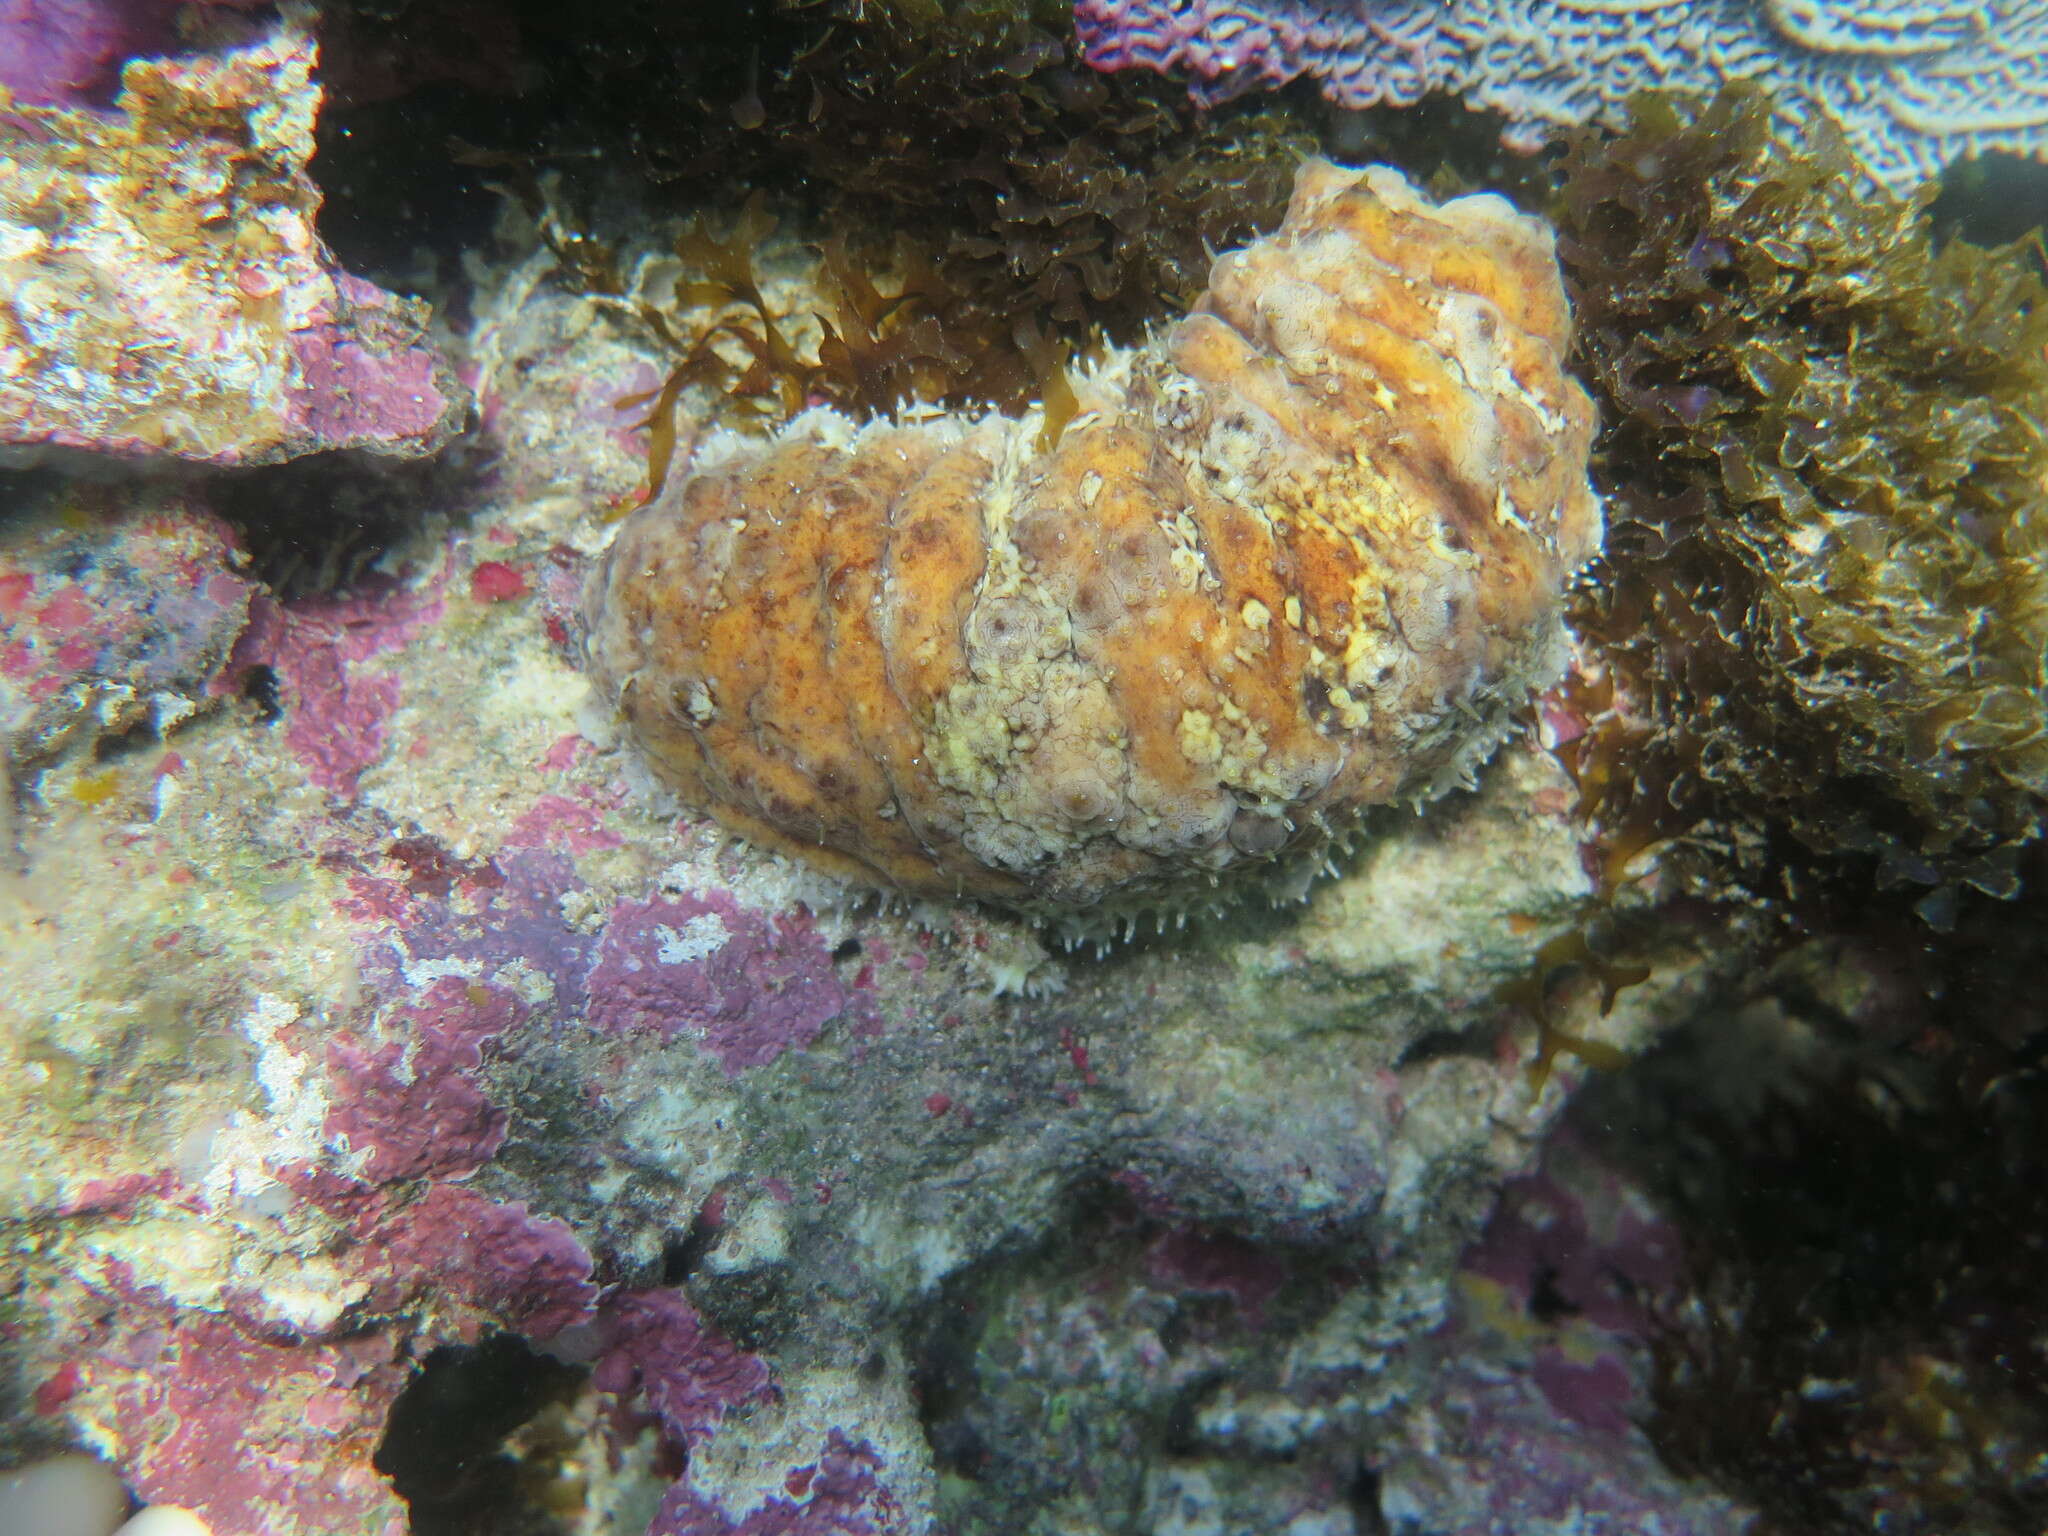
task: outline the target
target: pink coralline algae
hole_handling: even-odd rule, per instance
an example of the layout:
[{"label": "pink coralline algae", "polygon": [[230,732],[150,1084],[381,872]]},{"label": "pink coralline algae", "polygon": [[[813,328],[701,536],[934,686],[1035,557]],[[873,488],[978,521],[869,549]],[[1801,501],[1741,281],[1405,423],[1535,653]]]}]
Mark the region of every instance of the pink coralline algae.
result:
[{"label": "pink coralline algae", "polygon": [[[607,1300],[594,1326],[602,1347],[592,1373],[592,1386],[613,1400],[630,1419],[652,1419],[667,1445],[687,1459],[690,1450],[719,1432],[729,1415],[773,1398],[776,1389],[766,1363],[706,1325],[679,1290],[623,1292]],[[687,1470],[667,1491],[646,1536],[880,1536],[903,1529],[898,1502],[881,1480],[882,1458],[871,1446],[833,1429],[815,1458],[787,1469],[778,1492],[737,1516],[695,1484]]]},{"label": "pink coralline algae", "polygon": [[1501,1535],[1565,1523],[1591,1532],[1663,1531],[1670,1536],[1735,1536],[1748,1527],[1748,1514],[1703,1486],[1682,1483],[1661,1465],[1638,1425],[1647,1410],[1645,1349],[1653,1311],[1676,1292],[1679,1236],[1636,1187],[1593,1155],[1569,1128],[1552,1139],[1538,1172],[1509,1182],[1484,1236],[1464,1257],[1459,1315],[1416,1350],[1427,1385],[1405,1435],[1392,1438],[1380,1468],[1384,1496],[1429,1529]]},{"label": "pink coralline algae", "polygon": [[601,1391],[633,1403],[653,1418],[673,1445],[684,1446],[715,1429],[731,1410],[765,1399],[772,1389],[767,1365],[706,1325],[680,1291],[660,1289],[619,1295],[608,1303],[596,1326],[603,1347],[593,1371],[593,1384]]},{"label": "pink coralline algae", "polygon": [[328,1071],[335,1099],[323,1129],[326,1136],[366,1155],[364,1175],[378,1183],[429,1176],[460,1177],[475,1171],[497,1153],[506,1136],[505,1110],[489,1102],[475,1079],[485,1044],[509,1026],[518,1011],[507,993],[446,976],[434,984],[422,1006],[400,1011],[380,1044],[373,1045],[346,1033],[328,1047]]},{"label": "pink coralline algae", "polygon": [[389,1338],[375,1332],[318,1342],[272,1337],[229,1316],[164,1304],[130,1296],[82,1372],[86,1384],[109,1384],[108,1425],[129,1453],[123,1460],[124,1479],[143,1499],[198,1510],[220,1536],[289,1531],[398,1536],[406,1529],[401,1507],[370,1461],[385,1416],[410,1368],[395,1357]]},{"label": "pink coralline algae", "polygon": [[848,1007],[848,997],[832,968],[829,953],[815,931],[798,916],[775,917],[743,909],[723,892],[620,903],[608,924],[589,983],[591,1021],[607,1029],[669,1037],[681,1030],[694,1034],[730,1075],[771,1062],[788,1049],[805,1045]]},{"label": "pink coralline algae", "polygon": [[680,1481],[668,1491],[647,1536],[886,1536],[911,1529],[901,1517],[900,1506],[880,1479],[883,1459],[868,1442],[850,1440],[842,1431],[832,1430],[817,1460],[792,1469],[784,1481],[784,1495],[774,1495],[738,1519]]},{"label": "pink coralline algae", "polygon": [[1213,102],[1309,74],[1334,102],[1350,108],[1411,105],[1430,92],[1450,92],[1507,117],[1510,145],[1531,149],[1555,128],[1613,118],[1637,91],[1671,87],[1710,92],[1730,80],[1753,79],[1773,90],[1789,122],[1818,113],[1837,122],[1876,180],[1907,191],[1958,158],[1995,150],[2048,159],[2048,8],[2029,0],[1888,0],[1873,6],[1830,5],[1810,0],[1290,0],[1077,0],[1074,20],[1084,55],[1099,70],[1138,66],[1185,74],[1197,99]]},{"label": "pink coralline algae", "polygon": [[534,804],[514,821],[506,836],[507,848],[558,847],[575,854],[621,845],[622,838],[605,826],[602,810],[588,799],[576,799],[550,792],[539,795]]},{"label": "pink coralline algae", "polygon": [[[305,1042],[318,1052],[326,1111],[315,1156],[274,1168],[297,1221],[332,1227],[321,1261],[349,1307],[332,1318],[279,1315],[261,1288],[229,1287],[218,1313],[165,1299],[117,1262],[81,1279],[88,1294],[52,1312],[105,1320],[91,1336],[72,1334],[43,1366],[38,1388],[51,1413],[89,1409],[110,1424],[115,1463],[138,1492],[198,1510],[218,1536],[397,1536],[407,1527],[393,1488],[374,1472],[372,1453],[416,1361],[442,1344],[472,1344],[507,1331],[592,1362],[590,1386],[617,1450],[651,1426],[683,1466],[733,1412],[772,1400],[770,1366],[703,1320],[680,1291],[604,1287],[591,1248],[556,1214],[478,1186],[502,1182],[509,1110],[492,1066],[542,1007],[558,1023],[606,983],[599,945],[563,923],[557,898],[577,884],[564,854],[522,848],[464,860],[419,831],[396,836],[372,829],[369,854],[330,846],[322,861],[349,874],[341,909],[360,926],[359,998]],[[777,927],[722,899],[636,904],[608,934],[606,957],[624,964],[639,943],[653,962],[672,941],[657,918],[689,924],[711,912],[736,939],[738,970],[717,982],[737,998],[790,993],[794,1010],[781,1023],[800,1032],[825,997],[807,968],[831,969],[808,926]],[[683,1481],[668,1496],[672,1531],[882,1532],[890,1526],[840,1512],[876,1510],[892,1498],[851,1442],[807,1459],[802,1497],[782,1485],[765,1514]],[[82,1192],[79,1204],[110,1218],[171,1205],[202,1213],[207,1203],[168,1172]],[[548,1006],[482,978],[514,960],[548,984]],[[405,605],[372,600],[364,611],[403,625]],[[412,981],[420,966],[456,971]]]},{"label": "pink coralline algae", "polygon": [[372,1300],[380,1311],[393,1311],[422,1294],[430,1297],[435,1311],[464,1337],[473,1339],[487,1327],[510,1327],[533,1339],[547,1339],[591,1317],[599,1292],[591,1280],[592,1260],[565,1223],[536,1215],[519,1202],[495,1202],[463,1186],[435,1183],[414,1203],[366,1218],[358,1262],[377,1281]]},{"label": "pink coralline algae", "polygon": [[1530,1310],[1539,1280],[1550,1292],[1568,1301],[1574,1315],[1616,1338],[1641,1338],[1651,1326],[1642,1298],[1672,1292],[1679,1282],[1680,1235],[1612,1171],[1583,1155],[1570,1132],[1560,1132],[1548,1152],[1550,1164],[1566,1169],[1566,1178],[1548,1170],[1508,1182],[1483,1241],[1466,1254],[1464,1272],[1496,1282],[1516,1305]]},{"label": "pink coralline algae", "polygon": [[[112,1261],[52,1311],[87,1320],[67,1341],[66,1360],[37,1385],[38,1411],[51,1415],[85,1403],[114,1446],[123,1480],[146,1501],[176,1504],[200,1513],[216,1536],[402,1536],[408,1527],[400,1499],[373,1465],[373,1453],[418,1357],[444,1342],[469,1342],[506,1327],[542,1341],[599,1316],[590,1257],[564,1224],[452,1184],[435,1184],[412,1201],[303,1169],[287,1180],[312,1208],[355,1213],[344,1259],[346,1283],[367,1285],[368,1316],[348,1315],[310,1333],[270,1315],[256,1292],[230,1294],[221,1310],[179,1304],[138,1281],[125,1263]],[[672,1364],[677,1371],[701,1367],[720,1342],[710,1335],[699,1354]]]},{"label": "pink coralline algae", "polygon": [[130,62],[116,113],[32,103],[0,90],[0,451],[16,458],[57,449],[244,466],[342,447],[405,456],[434,452],[463,424],[469,398],[427,336],[428,310],[338,270],[314,230],[322,195],[307,174],[321,93],[313,78],[317,52],[309,37],[287,25],[265,41],[216,55]]},{"label": "pink coralline algae", "polygon": [[21,102],[36,105],[100,104],[110,97],[121,63],[131,56],[168,50],[175,39],[174,21],[182,0],[0,0],[0,85]]},{"label": "pink coralline algae", "polygon": [[111,735],[145,723],[161,732],[201,709],[248,617],[255,587],[241,572],[242,557],[233,531],[199,505],[175,504],[144,519],[109,518],[78,504],[71,515],[24,525],[0,556],[0,761],[44,758],[78,735]]},{"label": "pink coralline algae", "polygon": [[387,721],[399,704],[401,686],[395,673],[365,664],[384,654],[402,649],[420,629],[439,617],[443,604],[437,594],[413,592],[385,579],[344,597],[323,597],[285,606],[266,600],[255,605],[250,626],[237,642],[231,672],[244,680],[258,665],[270,668],[276,680],[288,744],[314,784],[345,801],[354,798],[361,775],[385,756]]}]

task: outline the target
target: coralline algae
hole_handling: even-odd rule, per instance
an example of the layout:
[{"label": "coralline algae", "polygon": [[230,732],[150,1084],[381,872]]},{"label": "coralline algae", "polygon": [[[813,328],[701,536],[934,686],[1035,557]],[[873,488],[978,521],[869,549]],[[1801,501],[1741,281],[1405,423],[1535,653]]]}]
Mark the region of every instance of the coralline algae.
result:
[{"label": "coralline algae", "polygon": [[[1579,1065],[1530,1093],[1524,1025],[1490,1001],[1587,894],[1562,770],[1520,742],[1426,820],[1402,815],[1288,924],[1216,932],[1098,966],[1049,959],[1026,925],[970,905],[910,913],[802,905],[819,883],[629,790],[634,770],[569,654],[581,564],[645,464],[614,403],[647,369],[638,334],[591,320],[589,302],[541,281],[545,251],[487,285],[472,336],[493,476],[463,483],[465,516],[421,528],[343,592],[272,592],[213,530],[206,487],[23,485],[12,632],[51,709],[145,683],[206,706],[40,725],[0,889],[0,1073],[26,1086],[0,1134],[0,1263],[23,1272],[8,1348],[40,1446],[79,1443],[107,1459],[139,1499],[194,1508],[217,1536],[396,1536],[407,1508],[375,1456],[422,1361],[508,1334],[590,1369],[566,1436],[592,1481],[575,1518],[624,1533],[938,1531],[941,1466],[910,1393],[920,1365],[898,1320],[951,1309],[956,1278],[1067,1230],[1074,1201],[1124,1190],[1154,1219],[1284,1258],[1325,1246],[1362,1264],[1356,1308],[1379,1337],[1422,1330],[1503,1176],[1525,1165]],[[1558,1002],[1561,1029],[1635,1050],[1672,1015],[1677,961],[1599,1018],[1594,997]],[[1158,1267],[1281,1322],[1283,1304],[1186,1235],[1160,1245]],[[1197,1473],[1251,1489],[1266,1453],[1234,1444],[1201,1451]],[[162,570],[149,628],[71,628],[78,607],[135,606]],[[1002,956],[1034,956],[1065,990],[996,996]],[[1329,1384],[1328,1367],[1289,1378],[1308,1402]]]},{"label": "coralline algae", "polygon": [[1507,731],[1510,712],[1562,669],[1561,586],[1600,547],[1601,513],[1585,476],[1594,411],[1562,366],[1569,320],[1547,230],[1491,195],[1432,205],[1394,171],[1303,167],[1279,232],[1218,261],[1196,310],[1142,349],[1112,354],[1077,386],[1080,408],[1062,433],[1039,415],[867,424],[813,410],[766,447],[729,444],[700,456],[696,474],[626,523],[587,595],[592,667],[663,779],[730,828],[841,875],[920,896],[976,897],[1039,913],[1183,906],[1240,872],[1298,878],[1375,805],[1427,798],[1465,779]]}]

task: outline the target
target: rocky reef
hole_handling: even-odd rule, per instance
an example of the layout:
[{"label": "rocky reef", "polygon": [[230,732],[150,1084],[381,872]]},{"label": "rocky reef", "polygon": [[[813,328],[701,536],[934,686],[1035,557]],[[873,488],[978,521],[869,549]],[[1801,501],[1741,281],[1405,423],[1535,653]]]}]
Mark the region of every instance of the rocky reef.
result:
[{"label": "rocky reef", "polygon": [[[9,743],[19,802],[8,888],[6,1069],[28,1084],[6,1196],[11,1453],[81,1444],[110,1460],[142,1499],[194,1508],[218,1535],[396,1530],[430,1509],[527,1508],[543,1488],[568,1528],[922,1530],[955,1524],[976,1497],[914,1384],[975,1366],[972,1347],[925,1325],[1099,1208],[1122,1227],[1156,1305],[1202,1314],[1272,1253],[1329,1253],[1329,1281],[1265,1312],[1301,1339],[1303,1393],[1321,1393],[1446,1316],[1457,1261],[1506,1173],[1525,1167],[1584,1067],[1568,1057],[1538,1092],[1524,1070],[1535,1028],[1495,997],[1590,893],[1560,768],[1520,739],[1428,820],[1394,817],[1354,868],[1295,911],[1091,958],[1050,954],[1030,925],[953,903],[881,913],[663,800],[575,661],[579,589],[646,463],[624,396],[660,362],[631,321],[540,280],[554,260],[544,249],[501,268],[462,352],[478,366],[490,478],[462,469],[385,483],[415,510],[415,526],[343,589],[278,590],[213,502],[246,517],[242,490],[24,481],[10,540],[8,635],[53,683]],[[1609,1048],[1633,1048],[1687,1008],[1697,961],[1682,950],[1603,1019],[1592,994],[1556,993],[1559,1025]],[[1252,1510],[1267,1485],[1261,1441],[1222,1434],[1202,1458],[1207,1484]],[[405,1406],[476,1401],[499,1371],[518,1383],[524,1423]],[[170,641],[82,631],[78,612],[150,611]],[[193,706],[130,711],[94,681],[99,667]],[[164,538],[188,551],[182,617],[154,597]],[[1332,1466],[1356,1462],[1358,1407],[1330,1420]],[[291,465],[268,473],[262,505],[324,483]],[[1220,1359],[1269,1358],[1274,1334],[1232,1334]],[[1204,1380],[1161,1374],[1152,1414]],[[1354,1496],[1343,1481],[1315,1496],[1347,1521]]]},{"label": "rocky reef", "polygon": [[337,269],[313,230],[321,195],[306,172],[321,93],[312,80],[318,50],[304,31],[290,25],[246,46],[187,59],[137,60],[128,67],[117,112],[31,104],[0,92],[0,453],[12,464],[57,450],[242,466],[343,447],[411,457],[434,452],[461,427],[469,400],[426,334],[429,311]]},{"label": "rocky reef", "polygon": [[1592,407],[1560,368],[1569,325],[1546,234],[1495,197],[1431,205],[1394,172],[1307,164],[1279,232],[1217,262],[1204,298],[1151,347],[1113,355],[1077,381],[1072,416],[874,424],[811,412],[763,449],[700,447],[694,475],[625,523],[589,595],[591,663],[636,740],[686,802],[767,846],[894,891],[1087,913],[1205,904],[1222,876],[1319,868],[1368,807],[1427,799],[1471,777],[1520,707],[1564,665],[1557,611],[1565,578],[1597,550],[1602,522],[1585,475]]},{"label": "rocky reef", "polygon": [[[210,610],[232,653],[197,689],[213,706],[145,730],[102,734],[91,717],[19,771],[29,797],[8,892],[6,1068],[29,1085],[6,1202],[16,1435],[80,1436],[151,1500],[195,1507],[219,1535],[385,1530],[406,1515],[378,1451],[414,1373],[454,1394],[497,1336],[569,1369],[507,1467],[581,1466],[572,1506],[677,1531],[784,1505],[793,1529],[926,1528],[945,1506],[909,1384],[919,1366],[899,1323],[944,1307],[950,1286],[1064,1232],[1077,1201],[1125,1200],[1140,1244],[1164,1241],[1198,1297],[1220,1282],[1196,1261],[1215,1244],[1339,1245],[1356,1266],[1339,1330],[1396,1341],[1440,1316],[1452,1267],[1503,1173],[1525,1164],[1579,1069],[1568,1062],[1539,1096],[1523,1072],[1530,1026],[1490,999],[1587,892],[1556,765],[1518,745],[1451,818],[1407,825],[1292,920],[1094,961],[1050,957],[1027,926],[954,907],[875,915],[649,796],[569,657],[578,544],[604,538],[595,507],[635,483],[642,459],[608,402],[643,360],[561,297],[521,305],[493,341],[529,365],[486,388],[494,420],[533,442],[461,528],[416,540],[353,592],[281,601],[221,588]],[[1560,1018],[1609,1046],[1640,1042],[1683,1004],[1687,966],[1601,1019],[1581,997]],[[159,513],[146,499],[102,506],[99,568],[130,570]],[[403,1468],[413,1504],[484,1499],[430,1437]],[[37,575],[15,627],[35,628],[75,576]],[[1254,1449],[1221,1446],[1216,1476],[1257,1466]],[[89,509],[61,492],[45,515],[73,520]]]},{"label": "rocky reef", "polygon": [[[989,0],[606,10],[338,0],[320,18],[322,102],[305,36],[260,8],[76,2],[77,50],[42,57],[45,138],[0,126],[9,156],[74,156],[186,79],[215,92],[151,164],[228,171],[225,232],[281,228],[306,280],[433,295],[402,355],[461,380],[477,408],[438,452],[257,458],[356,439],[292,427],[230,462],[96,439],[0,476],[0,1251],[0,1522],[54,1507],[96,1536],[715,1536],[1668,1533],[2040,1528],[2042,1455],[2039,848],[2025,711],[2039,461],[2038,249],[1978,250],[1924,208],[1858,193],[1832,139],[1787,139],[1761,103],[1651,107],[1552,160],[1445,159],[1428,116],[1335,121],[1326,140],[1409,173],[1307,170],[1304,215],[1344,229],[1272,233],[1312,92],[1198,119],[1173,81],[1087,73],[1049,5]],[[1001,664],[1123,551],[1082,533],[1183,488],[1195,537],[1097,589],[1125,627],[1163,590],[1179,604],[1094,675],[1107,693],[1156,651],[1211,688],[1210,720],[1309,706],[1292,741],[1386,743],[1425,803],[1327,808],[1329,872],[1213,916],[1199,858],[1160,859],[1187,927],[1062,951],[1029,916],[943,893],[884,899],[729,830],[666,784],[584,653],[591,574],[655,587],[622,551],[759,560],[716,657],[784,665],[704,689],[716,710],[744,683],[840,720],[863,695],[812,654],[899,570],[876,488],[883,447],[901,475],[951,454],[972,494],[919,507],[957,556],[948,602]],[[1564,679],[1409,737],[1308,648],[1366,572],[1395,594],[1415,699],[1436,710],[1447,659]],[[1458,497],[1385,498],[1441,540],[1275,538],[1239,560],[1215,488],[1356,490],[1374,464]],[[1358,377],[1323,395],[1311,354],[1332,333],[1450,405],[1389,422]],[[203,237],[164,252],[91,244],[207,295],[231,268]],[[1378,329],[1300,276],[1377,250]],[[67,227],[28,208],[4,298],[31,298]],[[1524,483],[1450,452],[1476,422],[1522,433]],[[1174,698],[1131,693],[1167,719],[1157,754],[1224,782]],[[1332,401],[1384,437],[1290,479],[1289,441],[1343,446]],[[191,399],[245,376],[253,330],[228,330],[217,379],[176,351]],[[1033,621],[1001,636],[968,576],[997,569]],[[1256,874],[1290,851],[1223,831],[1211,856]],[[1448,586],[1466,652],[1414,644]],[[41,354],[9,352],[39,400],[75,384]],[[343,369],[307,396],[320,420],[364,401]],[[1594,538],[1588,473],[1610,516],[1598,561],[1566,582]],[[1552,545],[1514,525],[1539,503],[1560,519]],[[266,160],[277,122],[317,160]]]}]

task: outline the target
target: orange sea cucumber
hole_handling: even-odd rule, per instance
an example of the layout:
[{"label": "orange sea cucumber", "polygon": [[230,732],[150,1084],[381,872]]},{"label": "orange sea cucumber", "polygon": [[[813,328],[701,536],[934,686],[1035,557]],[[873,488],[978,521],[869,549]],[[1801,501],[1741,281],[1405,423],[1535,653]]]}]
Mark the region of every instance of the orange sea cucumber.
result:
[{"label": "orange sea cucumber", "polygon": [[1144,347],[1114,353],[1075,384],[1080,409],[1048,449],[1038,415],[856,423],[826,409],[807,412],[767,444],[730,438],[701,449],[690,474],[626,522],[588,588],[588,657],[638,745],[683,798],[749,838],[839,874],[913,895],[979,898],[1042,914],[1206,904],[1223,878],[1317,867],[1370,806],[1429,797],[1465,779],[1506,733],[1513,709],[1562,670],[1561,586],[1599,548],[1603,518],[1586,476],[1594,409],[1562,367],[1570,322],[1547,227],[1491,195],[1432,204],[1392,170],[1303,165],[1280,230],[1216,261],[1201,303]]}]

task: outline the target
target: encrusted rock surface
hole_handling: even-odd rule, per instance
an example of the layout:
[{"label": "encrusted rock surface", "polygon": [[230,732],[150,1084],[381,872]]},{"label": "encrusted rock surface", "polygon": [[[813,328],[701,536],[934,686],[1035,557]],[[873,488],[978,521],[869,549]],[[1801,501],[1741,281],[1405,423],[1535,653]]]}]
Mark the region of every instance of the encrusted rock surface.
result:
[{"label": "encrusted rock surface", "polygon": [[114,96],[124,62],[138,56],[191,51],[187,28],[209,12],[254,10],[258,0],[9,0],[0,7],[0,90],[10,91],[16,101],[39,106],[104,106]]},{"label": "encrusted rock surface", "polygon": [[[1505,1177],[1527,1167],[1579,1069],[1571,1057],[1532,1089],[1533,1024],[1493,997],[1580,915],[1588,887],[1557,766],[1518,736],[1467,793],[1374,815],[1360,855],[1295,909],[1251,908],[1095,955],[1051,953],[1026,923],[953,903],[887,911],[677,809],[650,780],[576,660],[579,590],[643,464],[619,397],[646,385],[651,359],[597,307],[539,284],[544,260],[496,273],[471,339],[494,475],[424,480],[410,535],[343,589],[293,596],[260,586],[207,518],[206,491],[15,484],[36,499],[0,650],[50,666],[53,603],[93,597],[93,574],[202,555],[208,616],[171,671],[211,709],[108,713],[90,702],[132,682],[149,648],[102,643],[55,675],[81,707],[21,756],[0,926],[0,1069],[16,1089],[0,1162],[11,1451],[78,1442],[108,1456],[142,1498],[198,1508],[218,1536],[396,1536],[407,1516],[376,1448],[420,1362],[511,1334],[573,1369],[577,1387],[520,1433],[516,1455],[557,1493],[563,1530],[802,1532],[935,1530],[969,1502],[925,1394],[939,1359],[926,1327],[969,1282],[1061,1240],[1089,1209],[1116,1208],[1164,1289],[1256,1308],[1272,1275],[1309,1298],[1323,1357],[1360,1372],[1444,1318],[1456,1263]],[[1676,952],[1603,1019],[1589,996],[1558,1000],[1571,1032],[1629,1048],[1682,1012],[1700,977]],[[1208,1467],[1211,1511],[1255,1507],[1277,1472],[1231,1449]],[[92,558],[67,574],[39,563],[37,540],[83,517]]]},{"label": "encrusted rock surface", "polygon": [[1110,1530],[1494,1536],[1563,1530],[1733,1536],[1748,1526],[1746,1510],[1663,1469],[1636,1422],[1646,1414],[1648,1307],[1669,1294],[1677,1272],[1680,1238],[1628,1180],[1589,1155],[1568,1127],[1554,1136],[1538,1169],[1509,1183],[1484,1235],[1459,1264],[1445,1321],[1421,1337],[1389,1338],[1358,1309],[1357,1276],[1326,1256],[1256,1247],[1224,1234],[1111,1207],[1077,1223],[1047,1255],[968,1278],[932,1325],[924,1381],[931,1437],[957,1497],[948,1510],[956,1536]]},{"label": "encrusted rock surface", "polygon": [[115,113],[0,99],[0,457],[15,463],[63,449],[134,459],[172,458],[216,465],[262,464],[340,447],[408,457],[434,452],[461,426],[469,401],[428,334],[428,309],[338,270],[314,230],[321,195],[306,172],[321,93],[313,78],[317,49],[302,29],[286,24],[264,41],[214,54],[130,62]]},{"label": "encrusted rock surface", "polygon": [[0,546],[0,763],[18,773],[74,744],[88,746],[139,729],[159,737],[219,702],[214,686],[248,620],[257,585],[246,575],[236,533],[198,499],[165,493],[140,517],[124,496],[80,488],[63,508],[17,511]]}]

